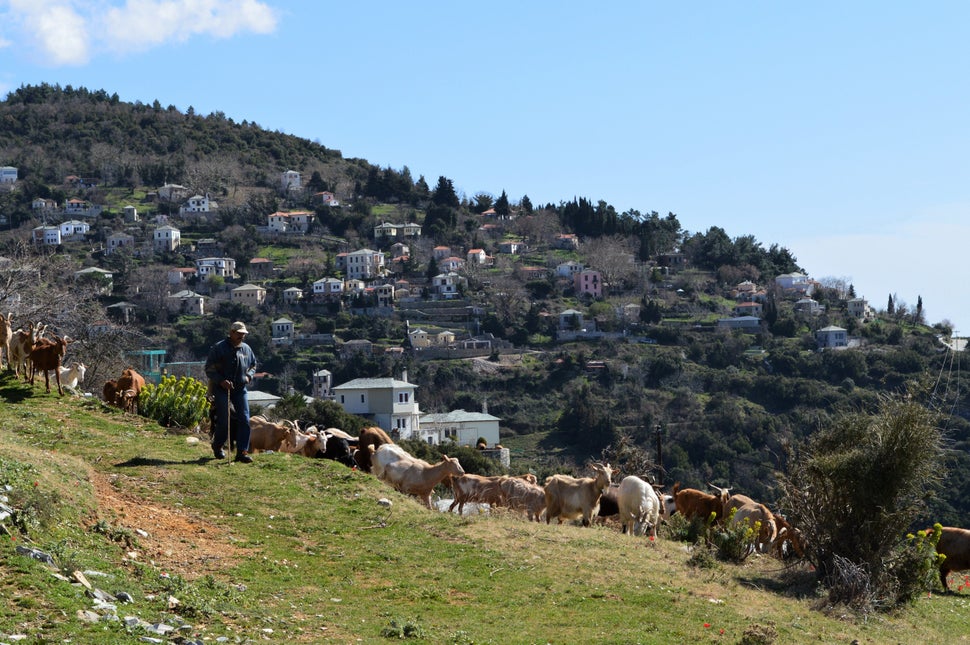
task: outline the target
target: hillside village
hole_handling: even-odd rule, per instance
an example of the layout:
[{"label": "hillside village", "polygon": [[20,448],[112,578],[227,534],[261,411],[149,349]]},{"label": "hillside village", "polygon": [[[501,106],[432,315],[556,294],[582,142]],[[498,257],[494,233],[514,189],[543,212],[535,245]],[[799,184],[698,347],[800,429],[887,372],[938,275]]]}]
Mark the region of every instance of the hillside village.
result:
[{"label": "hillside village", "polygon": [[[124,104],[98,94],[22,87],[0,109],[12,126],[0,140],[0,250],[9,276],[23,262],[51,272],[69,298],[27,299],[19,281],[7,280],[0,301],[16,322],[41,318],[77,340],[66,359],[89,365],[88,392],[132,361],[151,377],[196,374],[208,348],[235,319],[245,320],[261,366],[252,400],[263,408],[293,396],[337,402],[396,436],[437,444],[498,444],[518,462],[542,470],[573,467],[608,450],[652,455],[658,436],[666,441],[658,475],[671,481],[732,483],[770,499],[789,450],[843,406],[864,407],[941,371],[951,330],[946,322],[927,325],[919,298],[914,308],[891,297],[884,310],[844,281],[805,271],[789,250],[715,227],[704,233],[684,231],[674,214],[617,213],[607,202],[582,199],[543,205],[495,194],[458,195],[444,175],[432,186],[408,171],[377,167],[321,146],[215,116],[184,115],[169,107]],[[957,513],[970,489],[957,454],[952,489],[940,503],[943,513]],[[951,405],[947,426],[958,445],[970,436],[962,405]],[[60,152],[39,156],[26,141],[60,145]],[[32,110],[48,101],[59,103],[56,111]],[[951,371],[955,392],[964,377]]]},{"label": "hillside village", "polygon": [[[109,299],[114,295],[114,271],[99,266],[122,254],[156,262],[166,285],[165,304],[168,316],[204,316],[218,311],[223,303],[234,303],[274,316],[267,331],[274,347],[330,344],[346,359],[361,354],[410,352],[423,357],[467,358],[522,350],[492,334],[475,334],[468,323],[484,316],[484,304],[469,293],[469,275],[484,290],[490,285],[475,276],[496,265],[496,256],[521,256],[531,251],[579,253],[583,243],[575,233],[557,232],[548,240],[525,241],[508,237],[506,228],[521,212],[499,217],[493,207],[481,212],[478,233],[490,249],[433,245],[430,257],[415,257],[428,245],[420,245],[423,226],[414,222],[379,221],[368,242],[380,250],[363,247],[334,253],[330,275],[311,276],[308,288],[282,286],[279,276],[287,270],[267,257],[251,257],[244,267],[215,238],[195,237],[183,241],[182,230],[202,235],[218,224],[219,205],[207,195],[194,194],[186,186],[167,184],[145,193],[142,206],[127,204],[107,223],[105,207],[85,198],[97,192],[101,180],[70,175],[64,178],[64,193],[74,195],[62,202],[37,196],[29,204],[36,218],[44,222],[30,229],[30,241],[40,254],[51,248],[76,253],[87,266],[74,271],[74,279]],[[419,438],[435,445],[449,439],[473,446],[482,436],[491,444],[499,444],[498,418],[462,411],[421,416],[414,387],[405,380],[369,378],[335,386],[329,369],[313,371],[311,397],[339,401],[350,412],[368,418],[398,438]],[[571,258],[553,265],[515,266],[525,280],[550,280],[558,291],[588,305],[620,290],[620,298],[609,315],[594,316],[579,306],[540,314],[552,320],[550,334],[559,342],[612,338],[655,344],[656,340],[642,335],[641,305],[591,265]],[[818,319],[827,307],[811,297],[822,285],[798,270],[776,276],[768,286],[745,279],[725,289],[722,295],[731,305],[693,324],[714,329],[761,334],[770,293],[790,304],[792,311],[808,320]],[[406,320],[407,332],[401,343],[379,347],[365,339],[341,341],[335,335],[301,330],[290,315],[351,310],[365,316],[388,317],[430,308],[441,313],[421,312],[433,331]],[[266,244],[289,238],[312,239],[316,214],[306,209],[270,212],[253,233]],[[662,275],[658,289],[672,290],[674,277],[690,265],[686,257],[676,249],[632,268],[641,275]],[[307,192],[299,171],[287,170],[279,175],[281,195],[337,209],[342,202],[331,191]],[[815,341],[819,350],[859,346],[862,340],[836,324],[815,328]],[[150,306],[136,293],[129,299],[106,305],[123,324],[138,320],[138,310]],[[875,312],[863,297],[849,297],[838,303],[849,318],[862,324],[872,321]],[[429,277],[406,275],[406,265],[436,266],[441,272]],[[17,190],[18,168],[5,166],[0,173],[7,190]],[[167,368],[164,355],[156,354],[146,371],[156,380]],[[280,396],[257,391],[254,401],[270,408]],[[175,257],[193,259],[193,266],[172,266],[165,261]],[[348,404],[346,392],[353,392],[368,404]],[[379,407],[380,401],[393,401],[395,405]],[[167,215],[158,206],[168,204]]]}]

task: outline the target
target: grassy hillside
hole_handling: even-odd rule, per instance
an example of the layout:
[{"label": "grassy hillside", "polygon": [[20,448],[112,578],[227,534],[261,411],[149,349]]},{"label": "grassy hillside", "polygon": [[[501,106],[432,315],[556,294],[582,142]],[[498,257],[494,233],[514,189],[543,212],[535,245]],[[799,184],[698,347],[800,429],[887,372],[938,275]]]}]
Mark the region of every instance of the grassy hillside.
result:
[{"label": "grassy hillside", "polygon": [[[183,628],[174,633],[185,639],[280,642],[380,642],[399,637],[427,643],[615,643],[966,642],[967,594],[928,595],[897,615],[855,619],[838,610],[820,611],[810,571],[754,557],[745,564],[693,568],[685,545],[662,537],[655,542],[620,535],[614,527],[583,528],[529,523],[516,516],[460,517],[429,511],[364,474],[330,462],[278,454],[260,455],[251,467],[212,459],[206,442],[103,407],[96,401],[48,395],[5,376],[0,377],[0,478],[15,514],[3,521],[4,535],[0,641],[25,634],[24,642],[121,643],[149,634],[140,627],[126,627],[126,616]],[[120,621],[85,623],[77,612],[93,608],[93,600],[68,578],[77,570],[94,586],[112,594],[128,592],[135,602],[117,605]],[[57,569],[16,552],[25,546],[53,556]],[[376,502],[384,496],[394,502],[389,511]]]}]

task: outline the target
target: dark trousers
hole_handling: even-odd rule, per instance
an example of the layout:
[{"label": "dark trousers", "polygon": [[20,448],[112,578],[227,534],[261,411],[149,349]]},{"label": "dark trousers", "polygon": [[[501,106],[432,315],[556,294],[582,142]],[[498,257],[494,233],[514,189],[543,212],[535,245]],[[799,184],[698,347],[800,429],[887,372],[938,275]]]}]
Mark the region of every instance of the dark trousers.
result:
[{"label": "dark trousers", "polygon": [[[250,419],[247,390],[241,386],[227,392],[221,388],[216,388],[213,394],[214,398],[213,405],[216,413],[214,421],[215,425],[213,429],[213,445],[219,447],[224,446],[231,436],[234,441],[236,452],[248,452],[250,448]],[[229,405],[230,401],[234,411],[230,417]]]}]

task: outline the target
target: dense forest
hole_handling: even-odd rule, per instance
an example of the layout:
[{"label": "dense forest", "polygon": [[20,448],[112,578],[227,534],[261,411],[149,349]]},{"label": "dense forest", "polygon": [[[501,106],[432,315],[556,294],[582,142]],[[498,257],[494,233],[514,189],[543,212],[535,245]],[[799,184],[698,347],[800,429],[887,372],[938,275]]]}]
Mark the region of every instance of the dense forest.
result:
[{"label": "dense forest", "polygon": [[[36,270],[50,278],[27,287],[12,278],[0,286],[0,308],[17,311],[28,302],[45,303],[35,312],[82,339],[92,318],[107,318],[109,306],[125,301],[140,307],[120,345],[118,363],[132,347],[164,347],[174,360],[197,360],[230,320],[241,318],[260,330],[284,314],[303,329],[332,334],[340,341],[367,339],[380,348],[405,345],[410,314],[375,315],[365,298],[331,307],[285,307],[281,291],[335,274],[335,254],[368,246],[387,251],[388,243],[373,239],[373,227],[382,221],[417,221],[424,229],[396,277],[420,286],[437,272],[432,247],[483,248],[496,260],[492,266],[467,268],[461,296],[475,313],[454,323],[454,329],[492,335],[512,348],[482,360],[427,360],[415,351],[344,359],[336,346],[277,346],[255,333],[251,341],[268,376],[264,387],[278,394],[309,393],[310,374],[324,366],[338,383],[361,376],[392,376],[407,368],[424,411],[487,410],[501,419],[502,438],[519,466],[541,473],[581,468],[586,459],[608,457],[630,472],[651,468],[654,479],[700,486],[712,481],[769,501],[780,497],[776,478],[806,438],[844,411],[874,410],[883,397],[915,397],[937,411],[948,441],[949,468],[944,495],[929,501],[928,516],[956,525],[970,513],[970,428],[960,356],[940,341],[951,333],[947,323],[926,324],[920,299],[914,309],[895,301],[866,321],[848,314],[848,301],[860,294],[841,280],[820,278],[812,295],[819,307],[806,315],[774,284],[777,276],[797,271],[838,273],[838,267],[800,267],[793,251],[715,226],[704,232],[684,231],[674,213],[618,212],[605,201],[582,198],[542,205],[503,192],[458,195],[449,178],[413,178],[409,170],[378,167],[315,143],[214,114],[122,101],[105,91],[44,85],[20,87],[0,103],[0,164],[19,168],[17,189],[0,193],[0,253],[23,263],[45,257]],[[276,296],[257,311],[224,301],[208,316],[175,315],[165,310],[160,269],[192,265],[191,242],[213,237],[238,264],[244,281],[249,258],[273,256],[281,270],[258,281]],[[41,220],[30,205],[36,197],[61,201],[76,196],[104,207],[86,240],[52,251],[23,244]],[[116,230],[149,229],[151,215],[168,215],[182,230],[185,252],[102,255],[104,239]],[[66,276],[72,267],[99,266],[115,273],[111,292],[77,295],[88,302],[67,312],[63,298],[26,298],[25,288],[58,290],[52,266]],[[179,221],[177,206],[149,199],[148,193],[169,182],[219,200],[218,217],[212,222]],[[763,320],[754,332],[719,328],[715,321],[733,314],[733,288],[744,280],[765,288]],[[571,260],[600,270],[609,289],[599,300],[579,293],[549,270],[545,275],[522,270],[533,265],[550,269]],[[309,233],[296,239],[261,236],[256,230],[271,212],[306,208],[316,217]],[[581,309],[603,335],[571,337],[562,334],[557,315],[567,308]],[[819,351],[815,333],[829,325],[842,326],[857,342],[848,349]],[[305,191],[280,191],[279,174],[291,168],[307,177]],[[139,225],[125,224],[120,214],[125,203],[136,203],[145,216]],[[497,254],[499,242],[520,240],[529,250],[518,257]],[[563,232],[581,239],[578,249],[557,249],[552,241]],[[316,191],[332,191],[343,204],[334,207],[313,202]],[[71,175],[95,179],[83,190],[64,181]],[[77,356],[98,363],[94,347],[78,345]],[[626,304],[638,307],[634,319],[616,313]],[[499,233],[482,225],[488,211]],[[435,320],[418,320],[430,328],[445,325]],[[662,470],[657,462],[656,445],[662,445]],[[883,294],[867,294],[882,304]]]}]

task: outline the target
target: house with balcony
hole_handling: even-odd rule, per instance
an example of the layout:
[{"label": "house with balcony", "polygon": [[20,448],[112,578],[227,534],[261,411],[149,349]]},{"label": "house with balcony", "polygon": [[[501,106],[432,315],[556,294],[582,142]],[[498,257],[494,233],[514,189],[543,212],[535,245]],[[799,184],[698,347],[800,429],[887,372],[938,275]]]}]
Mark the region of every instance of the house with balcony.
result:
[{"label": "house with balcony", "polygon": [[352,252],[338,254],[335,259],[337,269],[343,271],[348,279],[358,279],[365,280],[372,279],[382,276],[385,271],[385,258],[383,253],[366,248]]},{"label": "house with balcony", "polygon": [[875,315],[873,310],[865,298],[857,297],[847,301],[847,314],[853,317],[864,322],[872,320]]},{"label": "house with balcony", "polygon": [[195,195],[191,197],[180,207],[179,212],[181,215],[204,214],[208,214],[218,210],[218,204],[210,199],[209,194],[204,195]]},{"label": "house with balcony", "polygon": [[156,229],[153,233],[153,249],[162,252],[171,252],[177,250],[180,245],[180,230],[170,225],[164,225]]},{"label": "house with balcony", "polygon": [[226,257],[208,257],[196,259],[196,267],[200,280],[207,281],[213,277],[218,276],[231,281],[235,275],[236,264],[235,259]]},{"label": "house with balcony", "polygon": [[297,287],[290,287],[283,290],[283,303],[290,306],[298,305],[303,300],[304,294],[303,290]]},{"label": "house with balcony", "polygon": [[313,217],[313,213],[308,211],[296,211],[286,212],[278,211],[268,216],[268,230],[273,233],[282,234],[305,234],[308,230]]},{"label": "house with balcony", "polygon": [[761,329],[762,321],[760,318],[753,316],[738,316],[734,317],[717,319],[717,329],[734,330],[735,329],[756,334]]},{"label": "house with balcony", "polygon": [[454,299],[459,297],[463,286],[467,284],[467,280],[454,272],[439,274],[432,279],[432,287],[431,291],[433,295],[440,299]]},{"label": "house with balcony", "polygon": [[407,373],[403,372],[401,379],[389,378],[358,378],[333,388],[334,400],[342,406],[347,413],[364,417],[377,426],[381,428],[396,440],[417,438],[433,443],[433,436],[427,437],[421,432],[420,421],[421,415],[416,396],[417,386],[407,381]]}]

